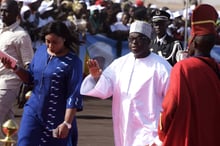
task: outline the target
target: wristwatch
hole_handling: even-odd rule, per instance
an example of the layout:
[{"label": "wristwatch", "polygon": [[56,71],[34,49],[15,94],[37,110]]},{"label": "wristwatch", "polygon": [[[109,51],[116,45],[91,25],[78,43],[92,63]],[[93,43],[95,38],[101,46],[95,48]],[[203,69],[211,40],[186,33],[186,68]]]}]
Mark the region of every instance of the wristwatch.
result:
[{"label": "wristwatch", "polygon": [[68,129],[71,129],[72,125],[69,123],[65,121],[62,123],[66,125]]}]

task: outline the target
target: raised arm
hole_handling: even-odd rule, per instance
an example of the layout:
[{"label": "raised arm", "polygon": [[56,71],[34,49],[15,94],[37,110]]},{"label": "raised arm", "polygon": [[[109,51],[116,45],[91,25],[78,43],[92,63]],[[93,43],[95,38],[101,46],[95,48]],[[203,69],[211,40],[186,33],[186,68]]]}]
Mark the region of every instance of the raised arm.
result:
[{"label": "raised arm", "polygon": [[87,62],[88,68],[89,68],[89,72],[91,75],[95,80],[96,81],[98,81],[102,73],[102,70],[99,65],[97,60],[93,59],[89,59]]}]

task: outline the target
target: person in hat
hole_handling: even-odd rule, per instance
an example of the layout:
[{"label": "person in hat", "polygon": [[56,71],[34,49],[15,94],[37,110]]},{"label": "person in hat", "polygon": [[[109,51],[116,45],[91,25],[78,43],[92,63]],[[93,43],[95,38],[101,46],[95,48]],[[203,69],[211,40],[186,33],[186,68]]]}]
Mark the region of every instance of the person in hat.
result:
[{"label": "person in hat", "polygon": [[151,18],[153,29],[154,27],[155,36],[152,41],[150,47],[151,47],[151,51],[159,55],[164,57],[171,65],[173,65],[177,62],[176,55],[179,50],[183,50],[182,47],[182,45],[180,41],[174,38],[167,33],[167,30],[170,23],[170,14],[163,10],[155,9],[151,14]]},{"label": "person in hat", "polygon": [[103,99],[107,99],[108,97],[112,97],[112,110],[114,134],[114,138],[115,146],[153,145],[156,141],[157,133],[157,125],[159,118],[159,113],[161,108],[161,104],[167,88],[171,66],[166,60],[154,53],[150,52],[149,47],[152,29],[151,25],[143,21],[136,20],[131,24],[130,28],[128,41],[131,52],[114,60],[104,71],[102,71],[97,61],[93,59],[88,60],[87,62],[90,74],[84,78],[80,91],[84,95],[96,97]]},{"label": "person in hat", "polygon": [[43,0],[23,0],[20,12],[21,17],[20,22],[21,26],[28,32],[31,37],[32,42],[32,46],[34,49],[34,51],[37,47],[36,43],[39,39],[38,31],[39,33],[38,27],[40,19],[40,15],[38,11],[38,9],[40,5]]},{"label": "person in hat", "polygon": [[206,145],[215,146],[219,145],[219,141],[220,137],[219,133],[220,129],[220,112],[219,108],[220,104],[220,70],[216,61],[210,57],[210,52],[214,45],[216,36],[215,23],[218,17],[217,12],[213,6],[206,4],[200,4],[193,11],[191,19],[191,38],[189,42],[189,57],[175,64],[171,72],[169,88],[162,104],[162,108],[158,130],[160,140],[163,141],[163,146],[208,146]]}]

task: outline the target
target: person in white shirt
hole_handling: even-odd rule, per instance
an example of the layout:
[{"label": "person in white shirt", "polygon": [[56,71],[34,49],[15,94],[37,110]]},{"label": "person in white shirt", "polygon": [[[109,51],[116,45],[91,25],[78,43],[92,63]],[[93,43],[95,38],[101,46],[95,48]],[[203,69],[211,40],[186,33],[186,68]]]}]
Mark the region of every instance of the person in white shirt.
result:
[{"label": "person in white shirt", "polygon": [[[8,54],[16,59],[18,65],[24,67],[29,64],[34,54],[30,37],[23,28],[19,26],[19,21],[18,23],[17,18],[19,14],[19,10],[17,2],[13,0],[2,0],[0,8],[3,26],[0,29],[0,39],[1,41],[0,46],[0,50],[7,53]],[[12,71],[5,68],[3,64],[1,62],[0,65],[0,114],[1,112],[0,121],[0,125],[5,122],[4,121],[14,117],[13,111],[12,109],[19,92],[20,86],[22,82]],[[0,131],[0,137],[3,137],[2,133]]]},{"label": "person in white shirt", "polygon": [[143,21],[136,21],[131,24],[128,41],[131,52],[115,60],[103,71],[100,68],[97,60],[91,59],[87,62],[90,74],[84,78],[81,88],[81,94],[105,99],[112,96],[112,110],[114,134],[114,138],[115,146],[142,146],[147,145],[151,146],[157,144],[157,128],[162,101],[168,86],[170,71],[172,67],[165,59],[151,52],[149,47],[152,29],[151,25]]}]

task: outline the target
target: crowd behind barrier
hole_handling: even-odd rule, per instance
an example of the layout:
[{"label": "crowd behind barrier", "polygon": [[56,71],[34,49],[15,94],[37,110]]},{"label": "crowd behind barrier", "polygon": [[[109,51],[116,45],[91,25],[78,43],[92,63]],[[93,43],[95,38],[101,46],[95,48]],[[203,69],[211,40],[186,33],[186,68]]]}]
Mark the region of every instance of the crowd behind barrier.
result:
[{"label": "crowd behind barrier", "polygon": [[[38,48],[44,45],[39,33],[42,28],[47,24],[55,20],[62,20],[76,36],[80,38],[82,42],[80,46],[74,46],[75,50],[78,54],[80,58],[84,63],[83,71],[86,76],[87,72],[85,65],[86,59],[92,56],[99,51],[100,56],[106,56],[108,59],[107,65],[113,60],[129,52],[128,43],[127,39],[130,25],[134,20],[141,20],[146,21],[152,24],[151,16],[152,12],[158,9],[165,11],[170,14],[169,23],[167,30],[167,33],[175,39],[180,41],[184,50],[187,48],[187,43],[190,36],[190,17],[194,8],[198,5],[197,1],[190,1],[188,10],[184,8],[180,10],[171,10],[168,6],[158,7],[154,4],[149,3],[147,6],[141,1],[132,1],[126,0],[118,2],[114,2],[110,0],[82,1],[78,1],[64,0],[60,1],[54,0],[17,0],[20,7],[20,14],[18,21],[23,28],[28,32],[31,38],[34,51]],[[216,30],[218,37],[215,48],[211,51],[211,55],[219,62],[220,54],[218,50],[220,43],[220,18],[217,19],[216,26]],[[112,50],[108,51],[101,45],[94,45],[98,50],[91,55],[90,46],[100,42]],[[155,31],[151,36],[155,37]]]},{"label": "crowd behind barrier", "polygon": [[[165,6],[159,9],[156,5],[150,4],[145,6],[142,0],[133,2],[126,0],[118,3],[108,0],[104,1],[100,0],[87,2],[88,1],[75,1],[65,0],[61,1],[47,0],[18,0],[20,8],[20,14],[16,21],[29,33],[32,43],[32,47],[36,55],[40,48],[45,47],[44,39],[39,32],[48,24],[57,20],[64,22],[73,35],[80,39],[80,45],[76,44],[71,44],[75,52],[80,58],[84,64],[83,69],[84,76],[88,74],[85,64],[88,58],[98,58],[101,62],[104,57],[104,62],[100,69],[105,69],[113,60],[122,56],[130,52],[128,42],[136,40],[138,38],[128,38],[131,24],[137,20],[145,21],[152,25],[152,42],[158,36],[152,20],[152,13],[155,12],[166,11],[169,15],[168,19],[169,24],[166,28],[165,34],[172,36],[176,40],[178,40],[183,48],[182,51],[187,50],[187,43],[190,38],[191,25],[190,18],[193,10],[197,5],[197,1],[192,2],[187,10],[188,14],[185,14],[186,10],[174,11]],[[220,63],[220,17],[216,23],[216,30],[217,38],[216,44],[212,50],[211,55],[216,61]],[[156,17],[159,16],[161,15],[156,13]],[[144,37],[140,37],[139,41]],[[0,22],[0,27],[3,25]],[[22,102],[22,104],[26,102]]]},{"label": "crowd behind barrier", "polygon": [[[149,3],[146,7],[143,1],[132,1],[126,0],[118,2],[114,2],[110,0],[102,1],[103,0],[89,1],[78,1],[64,0],[60,1],[50,0],[19,0],[20,6],[20,23],[29,33],[32,39],[33,44],[33,48],[36,49],[42,44],[41,39],[38,34],[43,26],[50,22],[55,20],[59,20],[64,21],[69,28],[74,32],[77,32],[83,43],[78,49],[78,53],[80,54],[80,58],[84,61],[85,55],[86,55],[85,50],[87,50],[89,45],[95,42],[100,41],[108,44],[112,47],[113,59],[117,58],[126,53],[128,48],[127,42],[127,38],[130,25],[134,20],[143,20],[151,23],[151,14],[153,10],[157,9],[164,10],[170,14],[170,23],[167,29],[167,33],[173,37],[181,42],[184,49],[186,49],[185,43],[186,45],[190,36],[190,16],[193,10],[198,3],[197,1],[190,1],[189,8],[187,9],[183,8],[182,10],[172,10],[167,6],[162,7],[158,7],[154,4]],[[216,23],[216,30],[218,34],[220,32],[219,25],[220,19]]]}]

